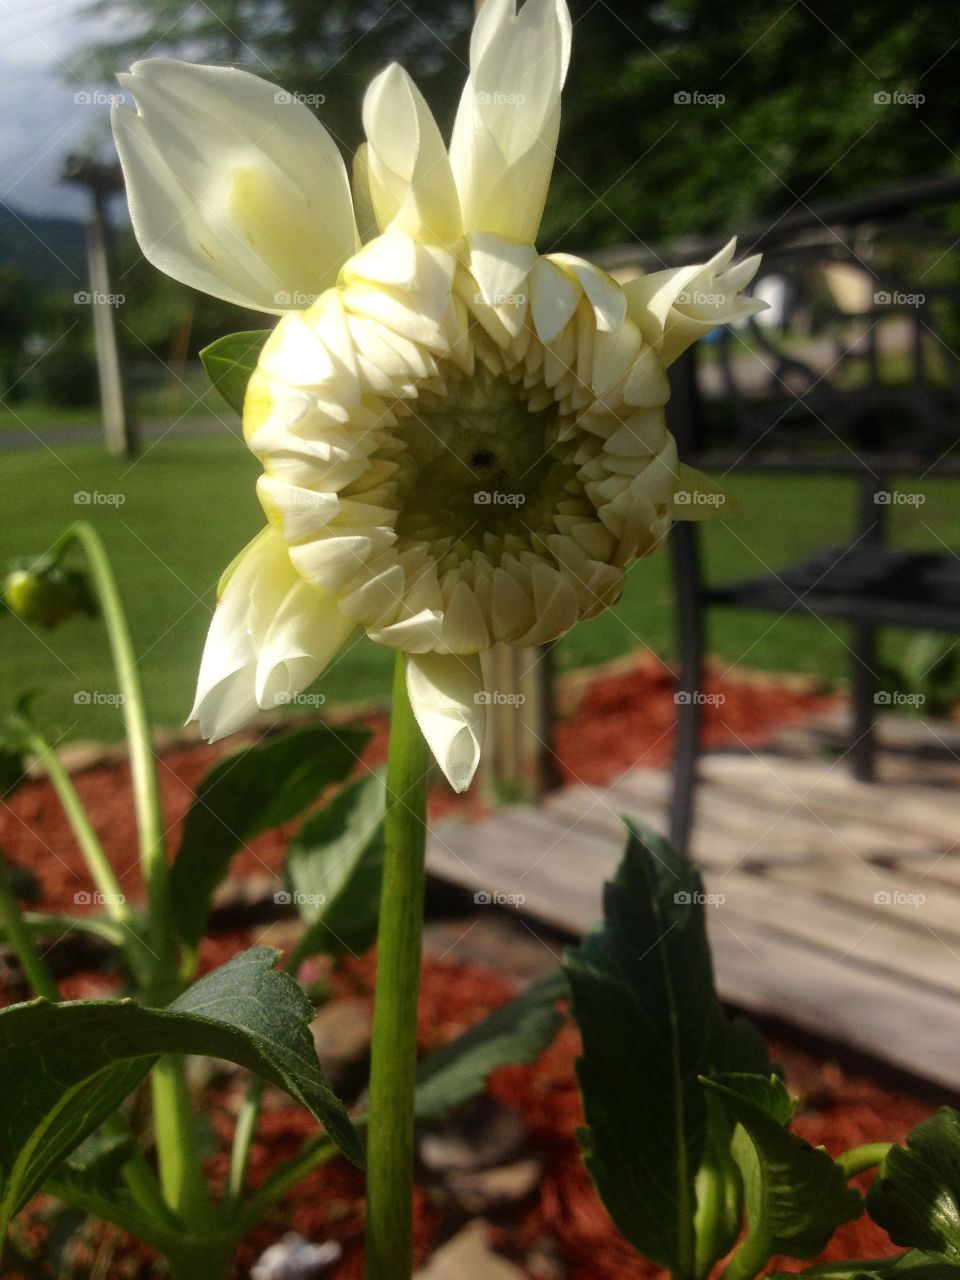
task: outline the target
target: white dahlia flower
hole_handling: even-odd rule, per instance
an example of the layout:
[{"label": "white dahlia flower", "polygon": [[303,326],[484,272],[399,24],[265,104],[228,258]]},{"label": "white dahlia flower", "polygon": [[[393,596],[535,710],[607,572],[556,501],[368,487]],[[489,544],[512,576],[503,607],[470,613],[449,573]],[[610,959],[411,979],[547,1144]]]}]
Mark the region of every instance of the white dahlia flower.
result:
[{"label": "white dahlia flower", "polygon": [[122,80],[138,109],[114,108],[114,125],[136,233],[145,255],[167,274],[221,298],[282,316],[261,353],[246,394],[243,429],[264,468],[257,490],[269,523],[224,576],[201,667],[194,715],[210,739],[233,732],[256,711],[289,699],[318,675],[355,629],[407,656],[408,690],[422,731],[451,784],[462,791],[475,773],[484,733],[482,655],[499,641],[523,647],[550,642],[617,601],[628,563],[659,548],[674,518],[713,512],[717,504],[673,501],[678,490],[714,491],[708,480],[685,473],[665,424],[666,368],[699,335],[763,306],[738,294],[756,270],[756,257],[731,268],[732,244],[705,266],[658,272],[621,287],[600,269],[570,254],[538,255],[534,244],[553,164],[571,23],[563,0],[485,0],[472,35],[470,70],[448,149],[417,87],[397,64],[371,83],[362,106],[367,143],[361,177],[380,233],[361,246],[344,162],[328,133],[300,101],[247,72],[158,59],[139,63]]}]

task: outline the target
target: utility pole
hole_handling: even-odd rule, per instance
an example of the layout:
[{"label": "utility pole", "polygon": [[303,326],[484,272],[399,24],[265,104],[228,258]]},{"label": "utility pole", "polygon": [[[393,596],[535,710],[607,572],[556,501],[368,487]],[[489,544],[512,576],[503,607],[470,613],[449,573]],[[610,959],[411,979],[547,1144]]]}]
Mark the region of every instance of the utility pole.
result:
[{"label": "utility pole", "polygon": [[116,309],[122,298],[111,291],[112,259],[112,237],[107,212],[108,198],[122,189],[122,175],[118,165],[102,163],[88,156],[72,153],[65,161],[62,180],[84,187],[90,192],[91,202],[87,245],[90,290],[88,296],[93,316],[101,408],[106,446],[111,454],[118,457],[132,456],[137,450],[137,439],[126,392],[122,358],[117,337]]}]

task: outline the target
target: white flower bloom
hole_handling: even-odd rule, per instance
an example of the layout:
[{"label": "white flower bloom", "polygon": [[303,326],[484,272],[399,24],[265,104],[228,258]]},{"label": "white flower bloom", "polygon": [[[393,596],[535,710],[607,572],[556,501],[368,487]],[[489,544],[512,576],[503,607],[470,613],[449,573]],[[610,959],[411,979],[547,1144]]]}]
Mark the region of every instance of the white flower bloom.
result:
[{"label": "white flower bloom", "polygon": [[269,85],[248,75],[163,61],[139,64],[127,81],[140,111],[115,110],[115,123],[138,236],[152,261],[201,288],[261,306],[277,293],[319,295],[283,315],[264,347],[247,391],[243,430],[264,469],[257,491],[270,524],[228,573],[205,649],[195,710],[205,736],[218,737],[309,684],[357,626],[374,641],[407,654],[408,690],[419,725],[452,786],[462,791],[475,773],[483,738],[481,655],[498,641],[525,647],[549,642],[618,600],[628,563],[659,548],[680,508],[673,497],[700,481],[680,464],[663,415],[669,391],[664,369],[700,333],[755,307],[737,294],[755,271],[755,260],[730,268],[731,246],[704,267],[657,273],[622,288],[589,262],[562,253],[539,257],[533,244],[549,183],[571,28],[563,0],[527,0],[517,16],[513,0],[486,0],[474,29],[469,76],[448,155],[427,105],[405,72],[391,66],[371,84],[364,103],[369,190],[380,234],[357,250],[345,178],[325,131]]}]

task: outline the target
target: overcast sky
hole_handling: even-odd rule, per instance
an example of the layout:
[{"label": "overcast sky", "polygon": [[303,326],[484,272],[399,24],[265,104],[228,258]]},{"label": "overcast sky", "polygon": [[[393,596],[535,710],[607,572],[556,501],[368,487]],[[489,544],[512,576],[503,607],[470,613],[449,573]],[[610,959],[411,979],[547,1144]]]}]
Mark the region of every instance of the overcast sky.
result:
[{"label": "overcast sky", "polygon": [[[73,52],[93,35],[94,26],[77,18],[78,0],[0,0],[0,202],[20,211],[81,217],[86,211],[84,194],[56,181],[66,153],[81,148],[90,138],[109,132],[109,107],[96,100],[108,86],[89,85],[76,77],[71,65]],[[75,101],[75,95],[87,90],[94,101]]]}]

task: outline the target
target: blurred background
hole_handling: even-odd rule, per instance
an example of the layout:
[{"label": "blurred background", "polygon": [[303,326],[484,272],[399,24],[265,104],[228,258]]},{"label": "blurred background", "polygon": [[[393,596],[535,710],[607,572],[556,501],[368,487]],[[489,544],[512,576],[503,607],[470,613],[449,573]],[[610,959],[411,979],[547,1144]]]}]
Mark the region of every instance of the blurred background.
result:
[{"label": "blurred background", "polygon": [[[141,57],[162,54],[242,66],[308,98],[348,157],[360,141],[360,107],[365,84],[390,59],[405,63],[448,131],[464,77],[472,5],[461,0],[186,2],[181,0],[2,0],[0,27],[0,556],[43,550],[78,512],[95,521],[107,538],[132,604],[151,700],[160,724],[180,725],[190,705],[196,666],[219,572],[261,524],[252,484],[258,467],[243,447],[235,417],[206,383],[196,352],[226,331],[263,327],[264,319],[192,292],[155,271],[138,253],[117,184],[108,120],[115,73]],[[779,0],[742,5],[716,0],[638,4],[633,0],[572,0],[575,33],[558,156],[540,247],[590,254],[607,247],[612,268],[684,260],[696,235],[706,243],[740,230],[744,252],[799,214],[826,228],[830,202],[958,174],[959,26],[937,2],[835,5]],[[744,569],[744,546],[756,547],[774,569],[851,532],[855,478],[825,473],[812,479],[784,473],[734,478],[745,514],[705,531],[703,555],[719,581]],[[715,616],[708,647],[728,665],[809,673],[832,685],[845,679],[849,657],[827,627],[795,610],[770,619],[731,609]],[[667,557],[634,567],[622,607],[578,629],[559,644],[554,658],[560,671],[594,665],[648,648],[664,659],[676,655]],[[61,709],[75,691],[109,679],[100,632],[80,620],[40,638],[13,622],[0,629],[0,698],[43,683],[42,706]],[[88,252],[92,210],[104,215],[93,231],[112,238],[108,316],[124,376],[124,424],[139,437],[137,453],[117,458],[104,445]],[[894,535],[915,548],[957,545],[957,481],[930,477],[922,507],[900,504],[889,512]],[[376,697],[388,687],[390,655],[364,642],[355,643],[324,679],[328,700]],[[954,278],[960,212],[955,199],[938,199],[924,215],[942,238],[922,262],[927,286]],[[65,737],[115,737],[120,727],[112,708],[92,705],[60,725]],[[931,346],[935,380],[954,376],[956,325],[946,303]],[[885,377],[910,380],[903,339],[878,356]],[[814,306],[792,349],[803,352],[824,330]],[[910,638],[894,631],[881,637],[886,659],[899,661]]]}]

